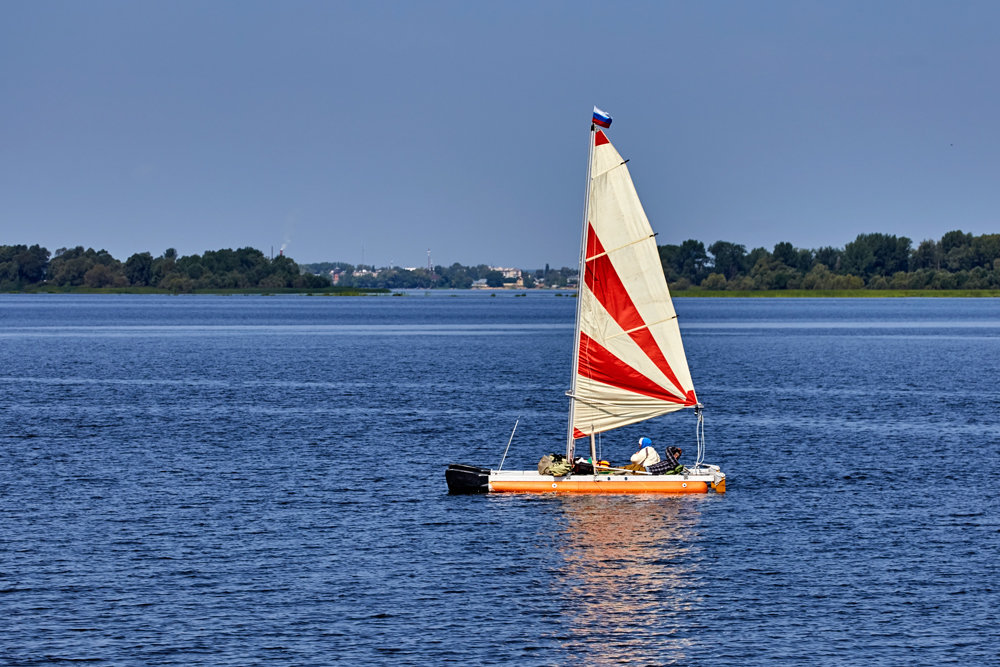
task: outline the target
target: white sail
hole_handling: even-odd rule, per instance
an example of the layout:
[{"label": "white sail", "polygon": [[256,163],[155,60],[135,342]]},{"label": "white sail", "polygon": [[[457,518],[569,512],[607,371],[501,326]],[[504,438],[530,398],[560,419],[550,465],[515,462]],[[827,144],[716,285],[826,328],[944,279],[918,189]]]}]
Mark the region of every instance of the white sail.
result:
[{"label": "white sail", "polygon": [[578,345],[574,367],[576,371],[571,410],[574,438],[614,429],[698,404],[653,233],[637,195],[625,162],[601,130],[592,133],[588,218],[579,293]]}]

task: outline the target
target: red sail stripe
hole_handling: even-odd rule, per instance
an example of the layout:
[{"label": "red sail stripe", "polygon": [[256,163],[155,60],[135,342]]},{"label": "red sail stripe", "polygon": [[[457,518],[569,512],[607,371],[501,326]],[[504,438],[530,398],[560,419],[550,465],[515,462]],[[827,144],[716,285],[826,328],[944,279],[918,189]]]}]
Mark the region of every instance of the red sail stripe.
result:
[{"label": "red sail stripe", "polygon": [[688,394],[677,378],[633,302],[595,232],[592,224],[588,224],[587,247],[587,257],[592,258],[586,261],[585,277],[586,285],[624,331],[632,331],[628,334],[633,340],[679,391],[681,396]]},{"label": "red sail stripe", "polygon": [[605,134],[601,131],[597,131],[595,134],[595,146],[598,146],[610,143],[608,139]]},{"label": "red sail stripe", "polygon": [[662,387],[621,360],[586,334],[581,332],[579,355],[579,375],[591,380],[597,381],[619,389],[647,396],[668,402],[694,406],[692,391],[684,398],[679,398],[668,392]]}]

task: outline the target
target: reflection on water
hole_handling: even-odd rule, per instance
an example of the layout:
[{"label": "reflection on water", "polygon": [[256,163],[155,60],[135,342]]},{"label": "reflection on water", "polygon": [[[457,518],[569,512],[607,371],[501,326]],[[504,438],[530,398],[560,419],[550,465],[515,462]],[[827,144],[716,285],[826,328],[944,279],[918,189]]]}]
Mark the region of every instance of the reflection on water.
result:
[{"label": "reflection on water", "polygon": [[569,630],[563,645],[570,653],[568,663],[607,664],[666,664],[683,661],[692,647],[690,628],[679,628],[679,618],[701,602],[698,573],[701,548],[697,533],[702,497],[577,496],[560,498],[565,524],[558,548],[565,564],[565,576],[556,592],[565,599],[563,626]]}]

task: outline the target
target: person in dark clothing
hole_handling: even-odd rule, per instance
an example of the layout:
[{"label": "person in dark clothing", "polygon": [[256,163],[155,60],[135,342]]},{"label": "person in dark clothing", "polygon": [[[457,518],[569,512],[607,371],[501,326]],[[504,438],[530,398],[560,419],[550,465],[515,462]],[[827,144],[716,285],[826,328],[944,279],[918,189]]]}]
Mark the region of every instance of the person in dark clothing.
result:
[{"label": "person in dark clothing", "polygon": [[670,466],[663,474],[679,474],[683,472],[684,466],[680,464],[679,459],[682,454],[681,448],[674,446],[666,448],[663,462]]}]

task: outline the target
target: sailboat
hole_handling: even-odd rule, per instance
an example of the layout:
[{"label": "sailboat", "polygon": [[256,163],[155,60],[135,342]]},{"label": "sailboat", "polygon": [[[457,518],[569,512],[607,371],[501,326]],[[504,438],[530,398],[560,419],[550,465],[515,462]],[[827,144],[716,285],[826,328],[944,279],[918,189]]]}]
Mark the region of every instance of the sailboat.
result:
[{"label": "sailboat", "polygon": [[[448,465],[446,476],[450,493],[690,493],[725,492],[725,475],[718,466],[704,463],[704,426],[701,402],[697,399],[653,232],[634,187],[627,165],[606,134],[612,117],[595,107],[590,132],[587,184],[580,254],[580,276],[576,315],[565,459],[573,467],[567,474],[555,475],[533,470],[503,470],[503,459],[498,470],[460,464]],[[605,465],[597,458],[595,436],[683,409],[692,409],[696,416],[696,459],[678,474],[660,474]],[[589,458],[576,456],[577,440],[589,440]]]}]

